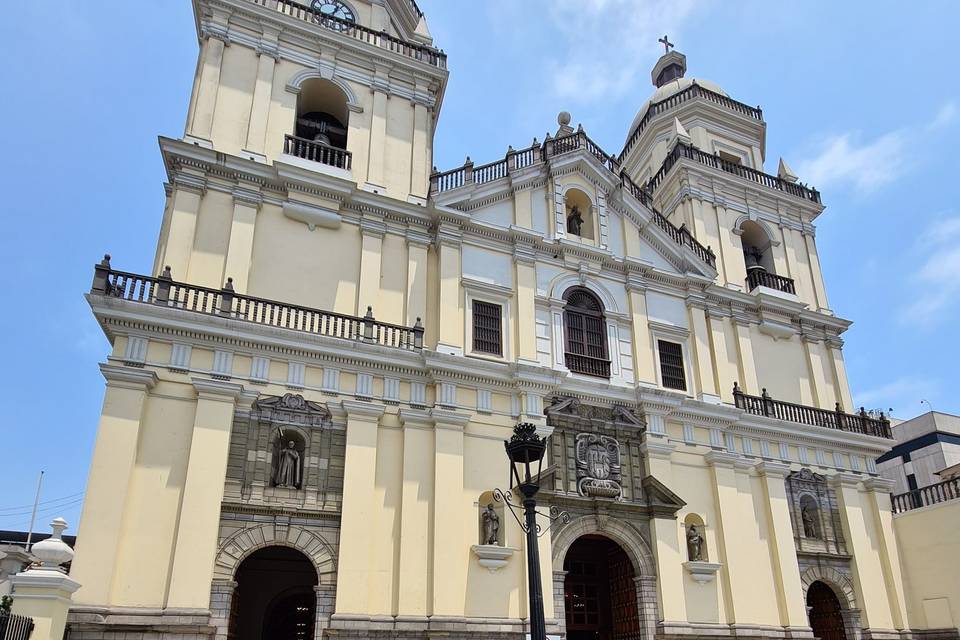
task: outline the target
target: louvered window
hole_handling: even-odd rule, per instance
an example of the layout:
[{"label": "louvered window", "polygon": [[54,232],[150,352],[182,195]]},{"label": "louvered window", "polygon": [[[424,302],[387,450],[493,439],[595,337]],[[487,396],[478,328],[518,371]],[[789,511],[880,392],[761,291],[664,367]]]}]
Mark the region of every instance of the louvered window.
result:
[{"label": "louvered window", "polygon": [[663,387],[677,390],[686,391],[685,375],[682,346],[680,344],[661,340],[658,340],[658,345],[662,383]]},{"label": "louvered window", "polygon": [[473,351],[478,352],[502,356],[502,306],[474,299],[473,304]]},{"label": "louvered window", "polygon": [[567,368],[574,372],[600,377],[610,377],[610,365],[606,337],[606,327],[601,304],[593,294],[583,289],[574,289],[565,294],[566,306],[564,310],[566,341],[566,353],[565,361]]}]

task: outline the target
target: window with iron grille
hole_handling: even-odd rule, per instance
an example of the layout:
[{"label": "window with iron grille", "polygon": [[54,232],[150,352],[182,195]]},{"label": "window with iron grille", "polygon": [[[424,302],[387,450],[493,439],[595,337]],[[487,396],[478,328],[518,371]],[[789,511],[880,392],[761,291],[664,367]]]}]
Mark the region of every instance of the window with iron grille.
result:
[{"label": "window with iron grille", "polygon": [[565,294],[566,305],[564,310],[566,341],[566,365],[571,371],[601,377],[610,377],[610,365],[607,346],[606,326],[601,303],[592,293],[582,289],[574,289]]},{"label": "window with iron grille", "polygon": [[682,346],[680,344],[662,340],[658,340],[658,345],[662,383],[663,387],[677,390],[686,391],[685,375]]},{"label": "window with iron grille", "polygon": [[502,352],[502,306],[474,299],[473,304],[473,351],[501,356]]}]

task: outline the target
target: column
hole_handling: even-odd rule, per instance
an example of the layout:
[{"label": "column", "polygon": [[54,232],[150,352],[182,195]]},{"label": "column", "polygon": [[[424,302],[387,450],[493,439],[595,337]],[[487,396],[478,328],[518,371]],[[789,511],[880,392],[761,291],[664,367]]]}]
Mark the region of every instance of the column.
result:
[{"label": "column", "polygon": [[86,586],[77,593],[77,602],[94,605],[111,605],[111,589],[130,481],[136,458],[138,442],[144,410],[149,391],[157,382],[157,374],[150,370],[102,364],[99,368],[107,383],[89,474],[78,535],[77,553],[71,568],[71,576]]},{"label": "column", "polygon": [[164,267],[169,265],[175,278],[186,280],[194,243],[198,213],[205,187],[202,176],[177,175],[174,187],[165,237],[161,237],[157,267],[157,273],[161,273]]},{"label": "column", "polygon": [[384,407],[364,402],[343,400],[341,405],[347,416],[342,508],[337,580],[336,614],[369,614],[369,593],[372,574],[370,562],[372,539],[371,524],[374,520],[378,506],[375,502],[375,477],[378,428]]},{"label": "column", "polygon": [[825,287],[820,265],[814,237],[812,230],[804,230],[802,234],[808,254],[812,282],[818,308],[818,310],[829,310],[829,305],[825,291]]},{"label": "column", "polygon": [[247,293],[252,257],[256,219],[259,208],[262,201],[258,191],[238,187],[233,193],[234,207],[229,241],[221,285],[228,277],[233,279],[234,290],[238,293]]},{"label": "column", "polygon": [[812,405],[826,409],[834,409],[833,398],[824,375],[824,364],[821,357],[821,351],[819,347],[819,342],[814,338],[806,335],[801,337],[810,375],[810,380],[812,395]]},{"label": "column", "polygon": [[476,525],[476,518],[471,516],[472,502],[464,498],[464,438],[463,431],[469,420],[469,415],[441,409],[431,409],[435,430],[434,453],[433,558],[433,599],[432,616],[437,617],[462,617],[464,613],[464,602],[466,590],[466,577],[469,559],[467,540],[471,538]]},{"label": "column", "polygon": [[[425,205],[429,190],[430,170],[431,172],[429,153],[431,142],[430,130],[431,126],[430,107],[420,99],[415,99],[413,103],[414,115],[413,121],[410,196],[411,200]],[[428,95],[427,86],[417,83],[417,93]]]},{"label": "column", "polygon": [[646,288],[639,273],[629,272],[627,283],[628,298],[631,317],[633,358],[637,383],[656,386],[657,379],[654,352],[648,325],[648,318],[645,294]]},{"label": "column", "polygon": [[[665,624],[674,623],[686,623],[687,619],[684,590],[684,546],[681,542],[679,522],[674,518],[651,518],[650,523],[653,550],[657,566],[656,590],[661,617]],[[672,485],[672,471],[671,454],[675,446],[667,442],[665,436],[657,437],[648,432],[641,447],[641,452],[648,462],[650,474],[666,486]],[[664,418],[660,415],[647,413],[645,406],[644,411],[649,423],[657,423]]]},{"label": "column", "polygon": [[903,578],[897,543],[892,520],[890,495],[895,485],[894,481],[879,477],[866,479],[863,484],[866,492],[863,496],[874,516],[874,524],[877,534],[877,544],[894,628],[900,630],[908,628]]},{"label": "column", "polygon": [[382,219],[364,213],[361,223],[361,254],[357,306],[356,315],[363,316],[366,312],[368,306],[372,307],[375,315],[377,302],[380,292],[380,284],[382,261],[382,245],[385,229]]},{"label": "column", "polygon": [[734,271],[734,265],[738,265],[743,261],[739,258],[742,254],[734,245],[733,239],[735,231],[729,225],[727,210],[720,204],[715,204],[714,209],[716,217],[719,238],[717,255],[719,262],[718,267],[724,285],[735,285],[738,290],[743,290],[743,278],[737,279],[739,271]]},{"label": "column", "polygon": [[[536,339],[536,315],[535,300],[537,284],[536,280],[535,259],[532,247],[520,245],[514,245],[514,260],[516,277],[516,315],[517,355],[520,362],[536,366],[539,364],[538,359]],[[616,345],[610,345],[611,351]]]},{"label": "column", "polygon": [[263,39],[257,48],[258,62],[257,74],[254,87],[247,135],[244,150],[262,157],[264,153],[272,92],[275,66],[279,59],[279,53],[277,49],[277,41],[278,31],[264,25]]},{"label": "column", "polygon": [[736,456],[725,452],[713,451],[704,456],[711,468],[713,479],[713,488],[717,522],[718,548],[722,565],[721,574],[725,595],[724,600],[726,608],[727,622],[750,622],[737,614],[738,609],[747,609],[756,585],[752,578],[751,567],[757,560],[740,541],[739,531],[744,522],[754,523],[754,513],[752,508],[743,508],[737,477],[739,460]]},{"label": "column", "polygon": [[233,383],[195,378],[191,380],[198,395],[186,474],[182,494],[167,603],[168,607],[207,609],[210,602],[210,591],[219,534],[220,506],[223,497],[230,438],[236,401],[243,391],[243,386]]},{"label": "column", "polygon": [[842,348],[843,340],[837,337],[828,337],[826,342],[831,361],[836,387],[842,407],[846,411],[853,412],[855,408],[853,402],[842,352]]},{"label": "column", "polygon": [[701,400],[712,401],[719,401],[719,391],[715,385],[713,360],[710,348],[710,338],[708,333],[706,317],[706,308],[700,304],[688,302],[688,313],[690,318],[692,331],[691,341],[692,345],[693,370],[697,389]]},{"label": "column", "polygon": [[368,160],[368,170],[364,189],[380,193],[385,192],[385,171],[384,162],[386,150],[386,132],[387,104],[388,96],[386,92],[388,81],[383,70],[377,69],[377,76],[374,81],[369,146]]},{"label": "column", "polygon": [[863,627],[881,630],[893,629],[893,618],[885,587],[884,576],[876,548],[868,530],[866,518],[871,517],[869,500],[862,501],[858,485],[861,478],[857,475],[842,472],[829,477],[837,497],[843,533],[848,546],[848,551],[852,554],[851,568],[858,601],[861,607]]},{"label": "column", "polygon": [[426,312],[427,286],[427,273],[429,237],[425,234],[415,233],[408,230],[407,235],[408,262],[407,268],[406,311],[406,326],[414,326],[419,317],[423,323],[427,321]]},{"label": "column", "polygon": [[400,411],[400,420],[403,431],[402,489],[401,506],[398,601],[397,615],[407,621],[426,621],[432,604],[429,600],[429,577],[431,572],[430,521],[430,498],[434,492],[434,420],[426,411],[405,408]]},{"label": "column", "polygon": [[461,302],[461,263],[460,230],[458,226],[442,223],[437,232],[437,250],[439,254],[439,270],[440,274],[439,301],[438,351],[449,354],[462,355],[464,350],[463,329],[463,318]]},{"label": "column", "polygon": [[745,393],[759,395],[761,390],[758,381],[752,349],[752,341],[750,335],[750,323],[747,319],[734,316],[733,325],[737,340],[737,358],[740,377],[740,386]]},{"label": "column", "polygon": [[221,69],[227,36],[207,31],[204,35],[203,47],[199,72],[199,77],[194,96],[194,102],[187,129],[188,136],[210,143],[212,136],[213,121],[219,86]]},{"label": "column", "polygon": [[727,266],[728,282],[733,285],[738,285],[741,290],[747,290],[746,279],[746,269],[743,257],[742,228],[730,228],[727,237],[732,255]]},{"label": "column", "polygon": [[767,510],[767,527],[769,534],[769,542],[780,616],[780,623],[785,627],[798,629],[809,627],[804,596],[796,553],[788,499],[786,494],[785,479],[790,472],[788,465],[765,460],[754,467],[761,476]]},{"label": "column", "polygon": [[710,335],[710,342],[714,366],[714,385],[720,397],[725,401],[732,402],[732,390],[733,382],[737,380],[736,372],[731,370],[725,333],[726,325],[724,312],[712,308],[708,313],[708,320]]}]

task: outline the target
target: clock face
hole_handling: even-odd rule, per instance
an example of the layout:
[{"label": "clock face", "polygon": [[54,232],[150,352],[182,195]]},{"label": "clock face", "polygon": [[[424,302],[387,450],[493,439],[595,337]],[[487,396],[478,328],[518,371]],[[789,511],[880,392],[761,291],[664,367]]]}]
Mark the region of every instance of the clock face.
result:
[{"label": "clock face", "polygon": [[355,17],[352,10],[340,0],[312,0],[311,6],[317,13],[315,16],[316,21],[329,28],[340,31],[348,29],[348,25],[342,23],[335,20],[325,20],[325,17],[331,17],[350,22],[355,22]]}]

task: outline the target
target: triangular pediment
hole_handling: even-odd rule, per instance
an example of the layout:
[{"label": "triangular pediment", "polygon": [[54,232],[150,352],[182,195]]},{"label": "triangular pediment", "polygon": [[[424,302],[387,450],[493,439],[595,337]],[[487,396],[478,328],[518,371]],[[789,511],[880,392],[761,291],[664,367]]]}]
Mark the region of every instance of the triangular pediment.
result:
[{"label": "triangular pediment", "polygon": [[675,518],[678,511],[687,503],[653,476],[648,474],[641,482],[646,498],[651,517],[668,518]]}]

